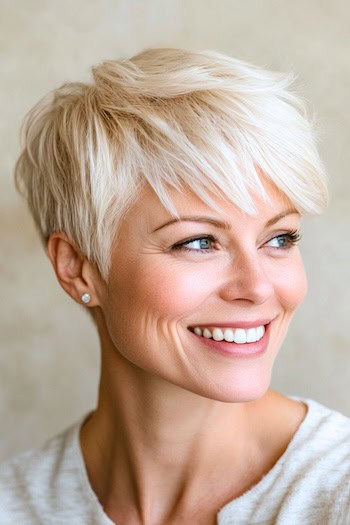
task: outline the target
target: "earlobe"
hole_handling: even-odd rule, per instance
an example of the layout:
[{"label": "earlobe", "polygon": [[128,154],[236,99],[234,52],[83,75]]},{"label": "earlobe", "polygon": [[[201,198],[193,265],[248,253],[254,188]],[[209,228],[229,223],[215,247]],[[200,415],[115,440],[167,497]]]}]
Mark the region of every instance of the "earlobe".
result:
[{"label": "earlobe", "polygon": [[96,306],[98,303],[93,298],[95,294],[93,293],[94,287],[93,281],[87,267],[90,263],[70,239],[63,233],[55,233],[50,236],[47,246],[48,255],[57,277],[60,284],[67,294],[80,304],[89,304],[89,306]]}]

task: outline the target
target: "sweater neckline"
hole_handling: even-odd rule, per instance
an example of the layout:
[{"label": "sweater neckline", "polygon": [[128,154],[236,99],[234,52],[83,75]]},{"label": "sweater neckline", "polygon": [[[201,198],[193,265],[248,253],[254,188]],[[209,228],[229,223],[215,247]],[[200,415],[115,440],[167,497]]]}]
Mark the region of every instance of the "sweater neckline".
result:
[{"label": "sweater neckline", "polygon": [[[268,472],[255,484],[241,495],[227,502],[217,513],[217,519],[222,519],[227,514],[232,512],[232,508],[255,494],[264,488],[270,481],[270,479],[278,474],[289,457],[298,446],[298,444],[308,430],[309,424],[314,418],[315,413],[322,407],[317,402],[310,399],[306,399],[294,396],[288,396],[291,399],[302,402],[306,405],[307,411],[303,420],[297,429],[284,452]],[[72,455],[72,459],[76,466],[81,488],[87,504],[92,506],[104,525],[116,525],[107,515],[92,488],[89,480],[80,444],[80,429],[90,414],[88,413],[75,424],[71,430]]]}]

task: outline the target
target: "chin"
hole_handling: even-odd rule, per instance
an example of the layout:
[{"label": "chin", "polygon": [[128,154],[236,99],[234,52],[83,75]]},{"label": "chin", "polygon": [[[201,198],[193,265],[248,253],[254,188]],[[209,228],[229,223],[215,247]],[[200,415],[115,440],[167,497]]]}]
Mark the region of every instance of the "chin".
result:
[{"label": "chin", "polygon": [[257,400],[263,397],[266,393],[269,387],[269,382],[268,384],[253,388],[237,388],[232,391],[232,389],[229,389],[225,392],[219,392],[216,396],[211,398],[218,401],[228,403],[243,403],[252,402]]},{"label": "chin", "polygon": [[217,401],[228,403],[242,403],[255,401],[263,397],[269,388],[271,377],[271,372],[265,373],[264,374],[260,372],[259,374],[243,374],[239,377],[232,378],[231,380],[226,379],[219,382],[209,384],[196,385],[196,388],[190,389],[189,390],[203,397]]}]

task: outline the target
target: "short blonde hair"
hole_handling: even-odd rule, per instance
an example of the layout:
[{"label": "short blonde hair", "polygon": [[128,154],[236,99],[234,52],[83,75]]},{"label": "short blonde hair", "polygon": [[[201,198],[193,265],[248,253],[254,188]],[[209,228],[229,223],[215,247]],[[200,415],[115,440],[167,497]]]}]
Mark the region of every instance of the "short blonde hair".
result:
[{"label": "short blonde hair", "polygon": [[264,194],[260,178],[261,171],[291,200],[301,213],[318,213],[327,204],[327,191],[324,172],[315,144],[315,139],[302,102],[290,89],[291,76],[269,72],[233,58],[214,52],[193,52],[177,49],[149,49],[127,60],[111,60],[92,68],[94,83],[68,83],[49,94],[30,111],[24,125],[25,144],[16,166],[15,176],[18,187],[26,197],[44,244],[53,232],[65,232],[91,261],[96,264],[105,279],[108,275],[111,246],[121,219],[144,185],[148,183],[168,210],[176,216],[176,211],[168,195],[169,186],[178,189],[189,188],[210,205],[213,192],[229,198],[247,213],[254,213],[252,193]]}]

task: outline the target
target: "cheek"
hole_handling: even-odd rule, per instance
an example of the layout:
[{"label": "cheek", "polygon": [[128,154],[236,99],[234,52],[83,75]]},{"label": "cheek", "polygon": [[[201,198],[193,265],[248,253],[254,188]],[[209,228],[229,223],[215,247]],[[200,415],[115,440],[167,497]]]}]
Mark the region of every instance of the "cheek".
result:
[{"label": "cheek", "polygon": [[286,310],[293,312],[303,300],[307,291],[307,281],[302,261],[299,255],[293,262],[278,272],[275,282],[275,289],[281,303]]},{"label": "cheek", "polygon": [[182,263],[174,261],[170,264],[156,264],[152,261],[148,264],[129,264],[127,272],[121,272],[118,278],[112,286],[118,299],[123,308],[134,311],[152,311],[162,317],[180,317],[190,312],[201,304],[215,288],[211,272],[197,264],[195,270]]}]

